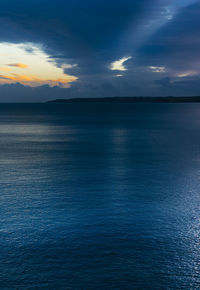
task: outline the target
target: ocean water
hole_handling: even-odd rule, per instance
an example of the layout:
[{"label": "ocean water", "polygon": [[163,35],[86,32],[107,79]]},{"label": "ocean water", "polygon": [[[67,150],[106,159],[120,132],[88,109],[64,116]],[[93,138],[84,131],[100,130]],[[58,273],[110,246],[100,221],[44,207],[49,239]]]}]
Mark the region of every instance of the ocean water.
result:
[{"label": "ocean water", "polygon": [[0,270],[0,289],[152,289],[200,289],[200,104],[113,104],[0,104]]}]

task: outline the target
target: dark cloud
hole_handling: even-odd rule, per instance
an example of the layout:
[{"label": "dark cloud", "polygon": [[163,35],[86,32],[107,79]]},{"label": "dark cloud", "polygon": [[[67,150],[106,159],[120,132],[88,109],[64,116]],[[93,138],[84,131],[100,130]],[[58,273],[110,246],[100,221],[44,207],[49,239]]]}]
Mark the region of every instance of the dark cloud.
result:
[{"label": "dark cloud", "polygon": [[[199,35],[200,21],[199,15],[200,11],[200,3],[191,4],[189,0],[184,2],[190,4],[177,10],[172,19],[170,13],[178,5],[179,1],[147,0],[112,0],[108,1],[102,0],[59,0],[55,1],[51,0],[10,1],[0,0],[0,41],[23,43],[33,42],[41,45],[51,58],[59,66],[65,63],[78,65],[70,69],[66,67],[66,72],[78,76],[79,80],[68,89],[52,88],[45,86],[33,89],[17,85],[0,86],[0,93],[3,99],[11,99],[11,94],[15,91],[17,95],[16,99],[37,101],[54,98],[79,97],[130,95],[163,95],[174,90],[174,94],[181,95],[186,92],[190,95],[190,86],[194,93],[198,94],[198,87],[190,80],[176,80],[176,74],[190,70],[198,70],[198,61],[200,54],[200,39]],[[125,56],[132,56],[133,58],[127,62],[126,66],[128,70],[122,73],[123,77],[115,77],[116,72],[108,70],[110,63]],[[150,70],[148,66],[163,66],[167,68],[166,73],[157,73]],[[31,52],[31,47],[27,49]]]},{"label": "dark cloud", "polygon": [[166,96],[172,95],[177,96],[200,96],[200,77],[186,77],[178,79],[174,81],[173,81],[169,78],[165,78],[158,80],[155,81],[155,85],[157,86],[157,91],[160,91],[160,94]]},{"label": "dark cloud", "polygon": [[0,94],[1,102],[45,102],[49,100],[81,97],[85,97],[130,96],[200,96],[200,78],[184,78],[180,80],[175,81],[171,81],[170,78],[165,78],[152,82],[146,82],[146,85],[142,87],[142,81],[137,85],[127,80],[111,82],[103,82],[95,83],[85,82],[75,83],[71,88],[49,87],[48,85],[44,85],[39,87],[32,87],[26,86],[19,84],[12,84],[0,85]]},{"label": "dark cloud", "polygon": [[[15,2],[15,0],[7,1],[2,0],[0,4],[0,40],[4,41],[27,42],[33,42],[42,43],[51,55],[55,57],[58,62],[62,62],[63,58],[68,60],[72,59],[81,66],[86,66],[92,71],[97,62],[101,69],[101,62],[103,66],[117,57],[121,57],[119,47],[123,46],[120,42],[121,38],[126,32],[127,28],[131,25],[133,34],[136,29],[143,21],[143,19],[148,19],[152,17],[152,11],[159,11],[163,6],[161,0],[122,0],[114,1],[98,0],[94,1],[88,0],[84,1],[80,0],[64,0],[22,1]],[[131,47],[123,47],[122,52],[131,52]]]},{"label": "dark cloud", "polygon": [[159,30],[148,42],[146,45],[141,48],[139,52],[141,63],[158,65],[162,65],[179,72],[191,69],[195,69],[199,66],[198,61],[200,54],[200,36],[199,32],[200,26],[200,5],[199,0],[198,2],[180,10],[178,14],[166,25]]},{"label": "dark cloud", "polygon": [[155,81],[155,84],[163,87],[169,87],[171,85],[171,81],[169,77],[166,77]]}]

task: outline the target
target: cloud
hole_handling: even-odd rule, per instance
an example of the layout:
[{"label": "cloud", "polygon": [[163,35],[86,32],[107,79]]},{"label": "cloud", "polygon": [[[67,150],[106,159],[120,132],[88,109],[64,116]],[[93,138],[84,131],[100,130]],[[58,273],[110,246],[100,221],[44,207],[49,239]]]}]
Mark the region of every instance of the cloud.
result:
[{"label": "cloud", "polygon": [[161,73],[166,72],[166,68],[161,66],[149,66],[149,68],[152,72]]},{"label": "cloud", "polygon": [[126,71],[127,69],[124,65],[124,63],[128,60],[132,58],[133,57],[128,56],[130,57],[124,57],[118,60],[111,63],[110,68],[111,70]]},{"label": "cloud", "polygon": [[[21,62],[15,62],[7,64],[7,67],[0,68],[1,74],[0,79],[0,83],[14,83],[18,82],[24,85],[35,86],[40,86],[44,84],[47,84],[52,87],[56,85],[62,87],[69,87],[71,83],[77,80],[77,77],[64,72],[64,70],[68,70],[73,68],[77,65],[67,64],[63,67],[58,67],[49,57],[49,56],[42,51],[39,46],[31,44],[5,44],[0,43],[0,51],[3,55],[0,55],[0,63],[4,63],[9,61],[10,59],[19,60]],[[26,68],[25,74],[19,74],[18,68]],[[30,50],[30,45],[31,45],[32,50]]]},{"label": "cloud", "polygon": [[[16,1],[12,0],[8,2],[2,0],[0,4],[0,40],[10,42],[26,42],[39,43],[44,45],[44,49],[49,53],[58,64],[63,64],[70,61],[79,65],[79,76],[92,74],[94,70],[106,73],[106,70],[113,59],[119,59],[121,55],[129,55],[134,46],[134,40],[131,44],[121,41],[130,29],[127,39],[132,39],[134,34],[142,28],[147,27],[155,18],[160,17],[163,12],[163,4],[161,0],[112,0],[108,1],[104,0],[98,0],[94,1],[88,0],[83,1],[81,0],[74,1],[70,0],[64,1],[60,0],[56,1],[51,0],[37,1],[39,0],[21,1],[16,6]],[[146,32],[149,29],[145,28]],[[167,0],[166,3],[171,1]]]},{"label": "cloud", "polygon": [[[46,96],[45,89],[51,97],[50,90],[52,89],[56,97],[62,96],[64,90],[66,97],[130,95],[163,95],[173,88],[175,94],[190,93],[189,86],[193,86],[193,94],[197,86],[192,85],[192,82],[184,79],[189,70],[200,74],[198,58],[200,60],[200,43],[199,32],[200,22],[199,18],[200,4],[194,0],[173,1],[169,0],[117,0],[98,0],[94,1],[88,0],[68,0],[46,1],[32,0],[28,1],[2,0],[0,4],[0,41],[9,43],[24,44],[25,50],[33,55],[37,53],[33,47],[37,44],[48,57],[48,62],[52,62],[56,66],[63,69],[66,74],[70,71],[70,75],[78,77],[78,80],[71,82],[71,88],[58,90],[50,87],[50,78],[42,79],[42,82],[49,85],[38,89],[34,88],[29,96],[33,97],[33,92],[38,94],[43,100],[42,93]],[[21,75],[16,76],[8,74],[14,79],[7,79],[7,82],[20,82],[25,85],[33,83],[40,84],[41,78],[34,74],[39,80],[23,80]],[[172,85],[180,76],[188,85],[188,90],[181,84]],[[160,72],[164,78],[169,78],[169,80],[161,81],[166,87],[156,84]],[[122,56],[132,56],[134,60],[120,63]],[[62,85],[62,78],[56,77],[54,84]],[[23,63],[23,59],[18,60],[10,60],[11,64]],[[7,92],[15,88],[8,84],[6,88]],[[28,89],[15,87],[17,90],[28,91]],[[119,74],[124,71],[123,77],[114,77]],[[31,67],[27,61],[28,66],[27,70]],[[16,71],[19,67],[13,67]],[[28,42],[33,45],[27,46]],[[65,85],[69,86],[70,82]]]},{"label": "cloud", "polygon": [[200,2],[192,3],[195,1],[191,1],[192,5],[180,9],[176,16],[166,25],[159,30],[155,34],[138,52],[138,56],[140,60],[140,64],[147,64],[155,66],[165,67],[169,71],[172,76],[182,75],[183,76],[192,71],[200,74],[200,34],[199,36],[200,20],[199,16],[200,12]]},{"label": "cloud", "polygon": [[198,73],[194,71],[185,71],[187,72],[179,73],[178,72],[177,77],[182,78],[188,77],[189,76],[198,75]]},{"label": "cloud", "polygon": [[28,65],[27,64],[19,63],[14,63],[12,64],[7,64],[8,66],[20,68],[24,69],[28,67]]},{"label": "cloud", "polygon": [[37,87],[35,87],[25,86],[19,83],[14,83],[16,84],[6,84],[0,85],[0,92],[2,95],[1,102],[6,102],[4,103],[11,102],[44,102],[46,101],[55,99],[55,96],[59,98],[67,98],[68,96],[68,89],[57,87],[59,86],[51,87],[48,85],[44,85]]},{"label": "cloud", "polygon": [[0,74],[0,84],[5,84],[5,83],[9,84],[14,83],[20,83],[27,86],[34,87],[40,86],[46,84],[50,86],[51,87],[55,86],[59,86],[64,88],[68,88],[70,87],[70,83],[76,81],[77,79],[76,77],[72,76],[67,76],[64,78],[60,78],[53,80],[45,80],[41,79],[36,76],[32,75],[24,75],[12,73],[13,74],[8,75],[4,75]]},{"label": "cloud", "polygon": [[8,72],[11,71],[11,68],[7,67],[0,67],[0,71]]},{"label": "cloud", "polygon": [[169,87],[171,84],[171,79],[168,77],[166,77],[155,81],[155,84],[162,87]]}]

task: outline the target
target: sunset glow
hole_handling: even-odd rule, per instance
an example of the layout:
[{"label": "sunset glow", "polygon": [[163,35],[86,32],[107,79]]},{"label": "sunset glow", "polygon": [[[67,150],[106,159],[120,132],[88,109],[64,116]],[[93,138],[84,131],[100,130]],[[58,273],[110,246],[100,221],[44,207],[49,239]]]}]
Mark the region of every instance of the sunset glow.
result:
[{"label": "sunset glow", "polygon": [[[31,44],[16,44],[0,43],[0,84],[22,83],[21,84],[33,87],[40,86],[46,84],[52,87],[57,86],[66,88],[70,87],[71,83],[77,80],[78,77],[64,73],[64,68],[66,69],[67,63],[65,68],[59,67],[57,67],[55,63],[52,62],[47,54],[38,46]],[[70,68],[70,64],[68,67]]]}]

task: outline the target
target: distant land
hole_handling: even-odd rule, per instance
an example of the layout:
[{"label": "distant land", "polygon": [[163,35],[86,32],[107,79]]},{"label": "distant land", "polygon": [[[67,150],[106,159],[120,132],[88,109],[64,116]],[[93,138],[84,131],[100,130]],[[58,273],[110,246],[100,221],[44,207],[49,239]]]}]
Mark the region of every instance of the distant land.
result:
[{"label": "distant land", "polygon": [[114,97],[94,98],[81,98],[61,99],[57,99],[49,101],[47,102],[50,103],[94,103],[98,102],[105,103],[151,103],[191,103],[200,102],[200,96],[190,97],[174,97],[168,96],[170,97]]}]

